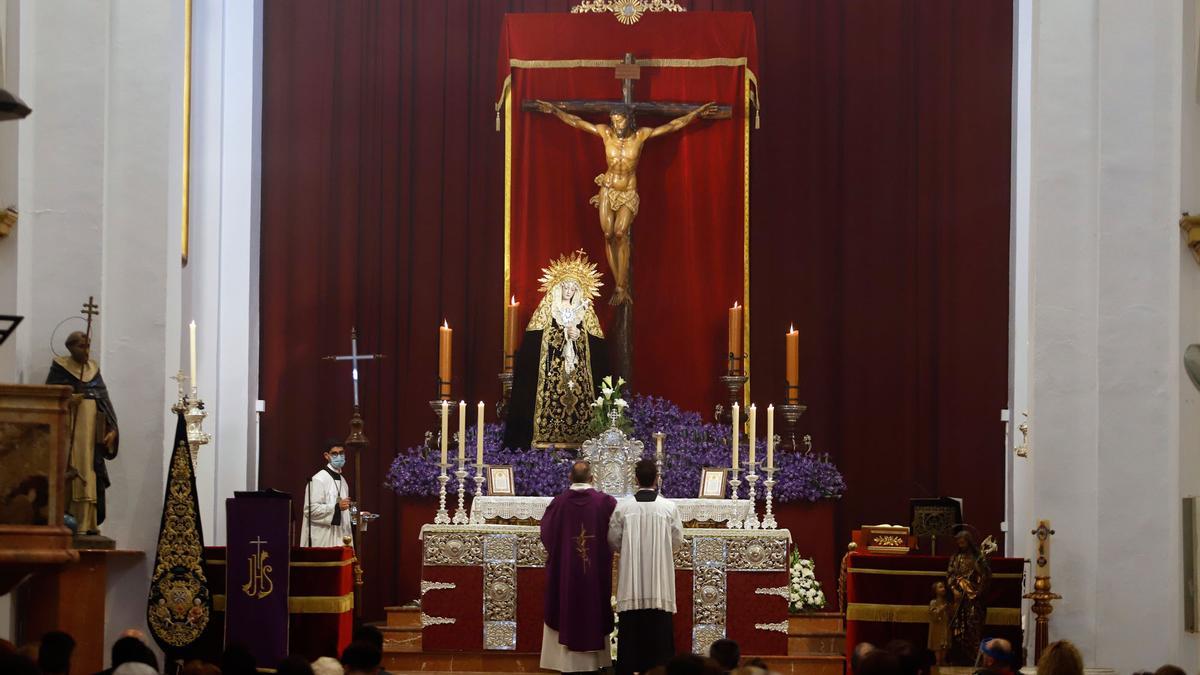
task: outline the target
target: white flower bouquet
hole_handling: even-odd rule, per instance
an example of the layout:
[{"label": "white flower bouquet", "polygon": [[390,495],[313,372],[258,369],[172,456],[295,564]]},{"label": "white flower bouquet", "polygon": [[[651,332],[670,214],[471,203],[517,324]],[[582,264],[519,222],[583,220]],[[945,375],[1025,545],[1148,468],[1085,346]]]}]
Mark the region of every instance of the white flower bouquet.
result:
[{"label": "white flower bouquet", "polygon": [[815,576],[815,564],[813,559],[801,557],[797,550],[793,550],[789,567],[789,612],[798,613],[823,609],[826,605],[825,596]]}]

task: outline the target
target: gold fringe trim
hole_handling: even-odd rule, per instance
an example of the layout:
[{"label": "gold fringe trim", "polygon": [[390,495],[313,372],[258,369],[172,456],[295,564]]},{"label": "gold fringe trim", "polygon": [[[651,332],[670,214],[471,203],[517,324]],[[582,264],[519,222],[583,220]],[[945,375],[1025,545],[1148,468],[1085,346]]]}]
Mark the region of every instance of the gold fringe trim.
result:
[{"label": "gold fringe trim", "polygon": [[[293,561],[288,565],[293,568],[300,567],[308,567],[312,568],[325,567],[344,567],[352,564],[353,560],[344,560],[342,561],[321,561],[313,562],[303,561],[297,562]],[[215,566],[224,566],[228,563],[224,560],[209,560],[204,564]]]},{"label": "gold fringe trim", "polygon": [[744,312],[743,347],[744,351],[743,374],[746,378],[743,405],[748,408],[751,403],[751,370],[750,328],[751,324],[750,291],[750,162],[750,127],[749,116],[751,96],[750,87],[751,73],[747,67],[744,71],[744,103],[745,107],[744,134],[744,220],[743,243],[744,287],[743,302]]},{"label": "gold fringe trim", "polygon": [[499,98],[495,104],[496,117],[495,122],[497,132],[501,131],[501,124],[500,111],[505,105],[511,86],[511,73],[505,80],[502,86],[502,90],[500,94]]},{"label": "gold fringe trim", "polygon": [[[341,614],[351,611],[354,606],[353,592],[340,596],[292,596],[288,598],[290,614]],[[224,612],[226,608],[226,595],[213,595],[213,607],[214,611]]]},{"label": "gold fringe trim", "polygon": [[[547,60],[509,59],[510,68],[542,69],[553,68],[613,68],[624,62],[618,59],[567,59]],[[714,57],[698,59],[644,59],[636,61],[638,66],[653,67],[693,67],[697,68],[714,67],[739,67],[746,66],[749,61],[746,57]]]},{"label": "gold fringe trim", "polygon": [[[929,606],[924,605],[877,604],[871,603],[848,603],[846,614],[846,620],[861,621],[903,623],[928,623],[930,618]],[[1020,626],[1021,613],[1019,608],[994,607],[987,610],[985,624],[991,626]]]},{"label": "gold fringe trim", "polygon": [[[511,243],[512,163],[512,95],[511,88],[507,88],[504,96],[505,104],[504,149],[504,218],[503,283],[504,291],[501,305],[506,307],[510,300],[511,288]],[[504,345],[504,338],[507,334],[507,327],[504,325],[500,343]]]},{"label": "gold fringe trim", "polygon": [[[918,576],[945,577],[946,573],[942,571],[920,570],[898,570],[863,568],[851,568],[846,571],[853,574],[870,574],[904,576]],[[1019,573],[1000,573],[991,575],[993,579],[1019,579],[1023,578],[1023,574]]]}]

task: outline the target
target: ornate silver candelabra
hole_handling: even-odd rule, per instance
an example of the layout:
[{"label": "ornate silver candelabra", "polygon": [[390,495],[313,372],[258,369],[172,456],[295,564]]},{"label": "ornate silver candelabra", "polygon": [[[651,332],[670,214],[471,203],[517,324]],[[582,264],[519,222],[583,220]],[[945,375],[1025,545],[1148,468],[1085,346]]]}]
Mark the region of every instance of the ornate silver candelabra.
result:
[{"label": "ornate silver candelabra", "polygon": [[449,524],[452,522],[446,508],[446,501],[447,493],[446,486],[449,480],[447,473],[450,463],[439,463],[440,473],[437,479],[439,483],[439,508],[434,520],[434,524]]},{"label": "ornate silver candelabra", "polygon": [[485,480],[484,475],[488,466],[489,465],[474,463],[475,471],[473,479],[475,484],[475,490],[469,520],[470,524],[483,524],[485,521],[483,514],[478,511],[474,506],[474,500],[478,499],[483,493],[483,487]]},{"label": "ornate silver candelabra", "polygon": [[455,472],[455,476],[457,480],[457,486],[458,505],[452,520],[452,524],[469,524],[469,519],[465,507],[465,480],[468,474],[465,468],[465,462],[461,459]]},{"label": "ornate silver candelabra", "polygon": [[[731,500],[735,502],[733,511],[736,515],[736,503],[739,499],[738,490],[741,484],[739,477],[739,469],[736,467],[729,469],[732,476],[729,482],[731,490]],[[731,529],[741,529],[743,526],[743,520],[732,516],[727,522],[727,527]]]},{"label": "ornate silver candelabra", "polygon": [[211,435],[204,431],[202,425],[207,416],[204,403],[198,396],[197,387],[191,387],[190,396],[186,396],[184,383],[188,378],[181,370],[173,378],[177,383],[178,400],[170,409],[176,413],[184,413],[188,441],[193,467],[197,463],[200,446],[207,444],[211,441]]},{"label": "ornate silver candelabra", "polygon": [[756,492],[755,487],[759,478],[756,471],[761,462],[754,462],[746,461],[744,463],[746,467],[746,478],[748,485],[748,497],[750,504],[750,513],[745,519],[743,525],[744,529],[760,529],[760,523],[757,516],[756,501]]},{"label": "ornate silver candelabra", "polygon": [[768,466],[763,469],[767,476],[765,483],[764,481],[765,493],[765,513],[761,525],[762,529],[777,529],[777,523],[773,514],[773,489],[775,482],[773,476],[776,470],[773,466]]}]

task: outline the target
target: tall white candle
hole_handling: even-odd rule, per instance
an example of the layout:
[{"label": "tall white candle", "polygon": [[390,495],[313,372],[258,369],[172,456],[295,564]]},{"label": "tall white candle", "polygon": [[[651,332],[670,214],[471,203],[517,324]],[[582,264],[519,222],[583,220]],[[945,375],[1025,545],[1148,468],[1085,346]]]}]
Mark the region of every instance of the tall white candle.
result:
[{"label": "tall white candle", "polygon": [[735,402],[732,407],[732,468],[736,471],[739,464],[739,440],[740,410],[739,405]]},{"label": "tall white candle", "polygon": [[458,461],[461,467],[465,461],[466,427],[467,406],[465,401],[460,401],[459,410],[459,429],[458,436],[459,440],[458,447]]},{"label": "tall white candle", "polygon": [[479,401],[477,409],[477,471],[481,471],[484,461],[484,419],[485,405],[483,401]]},{"label": "tall white candle", "polygon": [[[756,405],[752,403],[749,408],[749,439],[748,443],[749,453],[749,464],[754,465],[756,458]],[[753,466],[751,466],[750,471],[754,471]]]},{"label": "tall white candle", "polygon": [[189,330],[190,338],[189,342],[190,346],[190,379],[193,390],[197,389],[197,357],[196,334],[196,323],[193,319],[189,325]]},{"label": "tall white candle", "polygon": [[769,404],[767,411],[767,467],[773,470],[773,450],[774,444],[773,421],[773,404]]},{"label": "tall white candle", "polygon": [[443,399],[441,402],[441,450],[440,454],[441,460],[441,475],[445,475],[446,471],[448,448],[448,416],[449,412],[448,405],[448,401]]}]

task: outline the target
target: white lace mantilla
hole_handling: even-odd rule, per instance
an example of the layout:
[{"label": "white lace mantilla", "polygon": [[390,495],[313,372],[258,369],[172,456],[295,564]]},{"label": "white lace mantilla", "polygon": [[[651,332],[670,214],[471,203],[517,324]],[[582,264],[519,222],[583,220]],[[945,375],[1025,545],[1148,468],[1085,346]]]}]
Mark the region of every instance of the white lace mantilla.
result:
[{"label": "white lace mantilla", "polygon": [[[471,506],[473,520],[515,519],[540,521],[552,497],[542,497],[480,496],[474,499]],[[707,522],[723,523],[733,520],[743,521],[752,514],[752,504],[749,500],[707,499],[670,499],[678,507],[682,522]],[[619,499],[632,499],[631,496]]]}]

